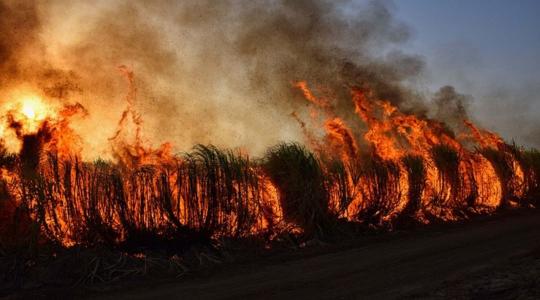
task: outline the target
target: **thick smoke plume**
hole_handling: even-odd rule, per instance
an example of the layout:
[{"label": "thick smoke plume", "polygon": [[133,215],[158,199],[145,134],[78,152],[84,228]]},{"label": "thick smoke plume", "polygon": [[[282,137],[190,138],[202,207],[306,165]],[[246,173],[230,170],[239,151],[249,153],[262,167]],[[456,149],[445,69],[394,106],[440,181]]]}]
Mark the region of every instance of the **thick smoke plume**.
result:
[{"label": "thick smoke plume", "polygon": [[69,92],[76,90],[76,77],[74,71],[64,70],[54,67],[52,62],[47,59],[47,42],[41,39],[41,32],[46,29],[38,13],[38,5],[33,1],[1,1],[0,6],[0,83],[2,95],[9,89],[21,85],[31,85],[39,90],[47,96],[61,99],[68,96]]},{"label": "thick smoke plume", "polygon": [[444,86],[434,94],[433,100],[434,110],[434,118],[443,122],[455,131],[461,131],[464,125],[464,121],[471,119],[468,113],[468,108],[472,100],[471,96],[464,95],[457,92],[453,86]]},{"label": "thick smoke plume", "polygon": [[[388,100],[403,110],[424,115],[428,108],[416,92],[407,88],[407,83],[422,73],[425,64],[419,57],[399,52],[399,46],[411,36],[408,28],[392,16],[392,3],[385,1],[327,1],[323,0],[223,1],[96,1],[91,3],[80,1],[0,1],[0,96],[7,101],[12,90],[28,85],[48,97],[61,101],[82,103],[90,114],[72,124],[85,142],[85,156],[107,156],[110,149],[109,138],[115,134],[117,123],[126,105],[124,100],[129,88],[117,68],[123,64],[134,72],[137,94],[133,104],[142,117],[144,138],[155,144],[171,141],[178,151],[188,150],[194,143],[212,143],[222,146],[243,147],[256,154],[278,141],[303,139],[302,129],[291,114],[308,114],[308,108],[300,92],[294,86],[297,81],[305,81],[319,93],[329,95],[335,99],[334,108],[346,120],[357,120],[349,92],[351,87],[369,88],[377,98]],[[435,116],[451,123],[465,113],[466,101],[448,86],[435,95]]]}]

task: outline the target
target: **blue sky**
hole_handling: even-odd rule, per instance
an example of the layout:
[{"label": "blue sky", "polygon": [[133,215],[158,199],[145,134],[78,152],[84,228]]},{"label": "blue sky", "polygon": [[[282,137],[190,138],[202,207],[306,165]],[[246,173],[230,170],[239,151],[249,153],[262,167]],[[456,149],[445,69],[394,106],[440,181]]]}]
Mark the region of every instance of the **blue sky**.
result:
[{"label": "blue sky", "polygon": [[461,92],[473,95],[475,99],[471,108],[473,114],[484,126],[499,131],[508,139],[515,138],[517,141],[540,147],[540,121],[538,117],[540,113],[540,0],[395,0],[394,5],[396,17],[409,26],[413,34],[410,40],[403,46],[405,51],[422,55],[427,63],[427,71],[423,81],[431,90],[447,83],[456,86]]},{"label": "blue sky", "polygon": [[[426,55],[429,59],[437,57],[444,47],[451,46],[458,56],[463,55],[457,63],[466,63],[469,58],[479,59],[475,63],[483,70],[496,72],[487,75],[499,79],[506,76],[506,71],[510,71],[515,76],[526,79],[531,76],[539,75],[540,59],[540,1],[535,0],[404,0],[395,2],[397,8],[396,15],[413,29],[413,37],[409,46],[417,52]],[[455,49],[462,45],[465,49]]]}]

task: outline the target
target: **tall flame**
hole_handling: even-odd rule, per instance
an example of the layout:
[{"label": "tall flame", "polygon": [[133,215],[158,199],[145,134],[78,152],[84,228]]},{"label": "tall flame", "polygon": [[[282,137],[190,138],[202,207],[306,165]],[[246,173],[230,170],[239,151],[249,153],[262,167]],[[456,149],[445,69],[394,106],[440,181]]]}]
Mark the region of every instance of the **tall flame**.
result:
[{"label": "tall flame", "polygon": [[[166,143],[156,149],[144,141],[142,134],[143,117],[136,110],[136,91],[133,71],[126,67],[120,67],[121,72],[128,84],[126,108],[120,118],[116,131],[109,141],[118,161],[89,163],[80,160],[81,142],[70,126],[70,119],[88,114],[79,103],[61,105],[37,94],[26,93],[9,103],[1,127],[2,141],[10,136],[19,142],[17,161],[19,168],[0,164],[0,188],[6,186],[15,206],[25,204],[45,228],[48,235],[68,246],[85,242],[97,233],[82,231],[97,227],[103,239],[115,243],[126,240],[135,230],[165,234],[188,229],[216,236],[275,235],[284,230],[297,233],[312,230],[320,225],[309,227],[309,222],[334,217],[376,226],[392,226],[406,218],[427,223],[434,219],[453,220],[467,216],[467,210],[490,212],[497,208],[519,202],[527,196],[528,187],[540,186],[537,181],[540,171],[526,165],[519,149],[506,144],[498,135],[478,127],[469,120],[463,120],[463,129],[455,133],[442,122],[402,111],[388,100],[379,98],[368,88],[351,88],[348,94],[351,112],[347,119],[336,108],[335,99],[327,94],[311,90],[307,82],[303,81],[294,84],[309,105],[311,121],[307,122],[295,111],[291,115],[299,124],[314,155],[299,148],[279,148],[285,152],[275,156],[282,165],[273,178],[269,166],[251,161],[247,154],[238,151],[225,152],[213,147],[198,146],[194,153],[178,156],[172,154],[172,144]],[[303,195],[315,202],[296,204]],[[293,180],[305,180],[299,192]],[[314,178],[303,178],[303,170]],[[282,166],[291,174],[283,174]]]}]

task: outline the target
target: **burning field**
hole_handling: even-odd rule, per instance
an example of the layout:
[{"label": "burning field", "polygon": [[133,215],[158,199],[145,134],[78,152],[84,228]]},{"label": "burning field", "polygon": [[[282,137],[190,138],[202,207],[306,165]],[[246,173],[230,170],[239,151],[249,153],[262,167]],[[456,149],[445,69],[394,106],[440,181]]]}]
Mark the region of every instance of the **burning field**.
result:
[{"label": "burning field", "polygon": [[[54,256],[62,249],[103,247],[138,257],[153,248],[175,257],[193,244],[219,245],[225,240],[252,240],[266,249],[286,237],[299,243],[314,239],[323,240],[344,231],[385,230],[460,220],[517,207],[536,207],[540,192],[540,152],[505,142],[499,135],[477,125],[467,111],[468,97],[447,86],[427,97],[406,83],[423,70],[422,59],[396,51],[375,51],[389,45],[399,45],[408,35],[406,28],[393,19],[390,9],[375,1],[360,9],[353,21],[342,20],[343,5],[322,1],[273,1],[266,11],[258,0],[241,8],[231,2],[194,1],[190,3],[134,4],[98,2],[90,13],[75,14],[88,6],[80,3],[17,1],[1,1],[0,6],[0,234],[0,254],[6,257],[16,253],[31,261],[44,253]],[[176,30],[184,34],[182,41],[169,40]],[[61,23],[63,7],[74,13]],[[175,53],[176,43],[190,44]],[[73,30],[73,35],[52,37]],[[3,280],[20,280],[7,275]]]}]

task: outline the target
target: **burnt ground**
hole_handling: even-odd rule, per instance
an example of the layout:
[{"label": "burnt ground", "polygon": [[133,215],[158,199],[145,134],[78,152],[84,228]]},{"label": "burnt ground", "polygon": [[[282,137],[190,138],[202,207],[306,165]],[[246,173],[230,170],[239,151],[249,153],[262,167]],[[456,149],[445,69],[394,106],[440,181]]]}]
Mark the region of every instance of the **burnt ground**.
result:
[{"label": "burnt ground", "polygon": [[540,213],[536,211],[471,222],[472,223],[400,234],[396,236],[367,244],[320,254],[313,254],[306,258],[284,258],[282,262],[252,263],[221,271],[215,274],[174,283],[167,283],[120,290],[109,294],[93,295],[105,299],[271,299],[355,299],[359,298],[460,299],[540,299]]},{"label": "burnt ground", "polygon": [[513,212],[493,217],[486,217],[460,224],[433,226],[411,231],[363,237],[353,242],[330,245],[321,244],[303,249],[291,250],[269,256],[254,255],[250,258],[226,264],[203,274],[193,274],[181,279],[124,283],[98,291],[78,289],[74,292],[65,290],[47,293],[48,297],[65,298],[67,292],[70,298],[86,297],[92,299],[296,299],[449,299],[540,299],[540,211],[534,210]]}]

